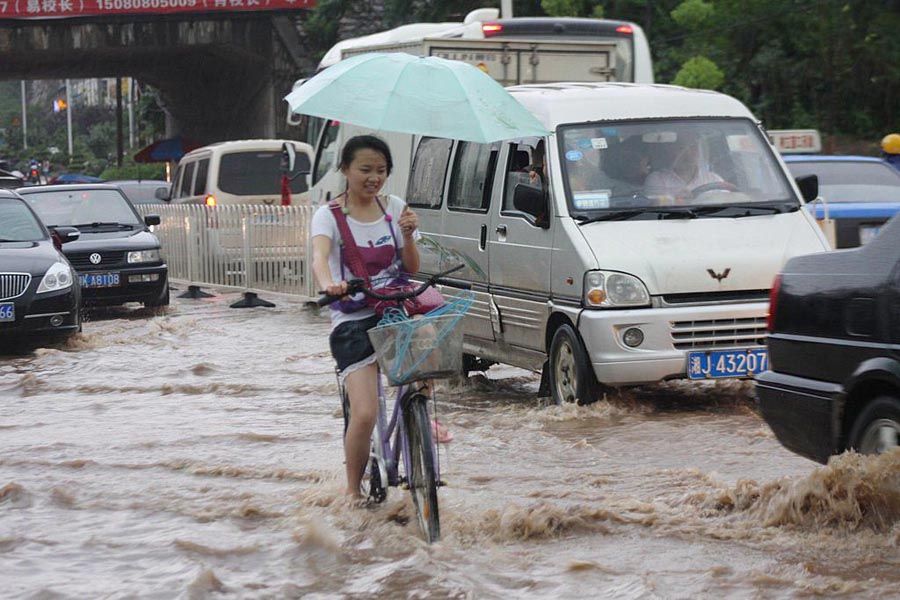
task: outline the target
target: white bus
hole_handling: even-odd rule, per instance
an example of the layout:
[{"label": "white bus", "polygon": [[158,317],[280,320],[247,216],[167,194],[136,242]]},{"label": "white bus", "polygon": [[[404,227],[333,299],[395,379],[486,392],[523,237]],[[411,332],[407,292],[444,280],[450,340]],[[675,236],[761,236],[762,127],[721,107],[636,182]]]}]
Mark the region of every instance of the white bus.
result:
[{"label": "white bus", "polygon": [[[319,65],[319,71],[351,56],[367,52],[405,52],[422,56],[435,56],[468,62],[480,68],[503,85],[562,82],[615,82],[654,83],[648,40],[642,29],[634,23],[607,19],[530,17],[500,19],[497,8],[484,8],[470,12],[462,23],[418,23],[339,42],[326,53]],[[394,161],[394,174],[385,187],[385,193],[405,195],[415,136],[368,130],[313,117],[300,117],[288,114],[290,125],[305,125],[304,139],[315,148],[310,199],[314,206],[326,201],[343,190],[345,184],[338,168],[339,150],[347,138],[363,133],[376,133],[390,144]],[[302,79],[293,84],[296,90],[306,79]]]}]

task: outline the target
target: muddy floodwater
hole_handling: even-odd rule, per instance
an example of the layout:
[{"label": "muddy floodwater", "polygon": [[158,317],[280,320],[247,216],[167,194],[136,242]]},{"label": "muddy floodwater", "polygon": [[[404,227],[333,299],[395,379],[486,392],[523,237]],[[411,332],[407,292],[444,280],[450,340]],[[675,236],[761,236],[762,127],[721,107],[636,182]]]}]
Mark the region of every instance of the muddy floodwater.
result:
[{"label": "muddy floodwater", "polygon": [[274,309],[230,310],[235,294],[204,300],[178,300],[161,315],[135,308],[103,311],[84,324],[84,333],[63,346],[0,358],[0,598],[689,598],[900,597],[900,451],[879,457],[842,456],[825,468],[782,449],[755,410],[751,385],[743,381],[704,385],[674,383],[626,391],[589,407],[542,405],[537,398],[538,378],[524,371],[497,367],[442,391],[439,418],[455,436],[440,452],[446,485],[440,492],[443,541],[430,547],[421,541],[407,493],[393,488],[386,503],[374,509],[351,508],[342,499],[341,421],[327,339],[329,323],[297,302],[278,298]]}]

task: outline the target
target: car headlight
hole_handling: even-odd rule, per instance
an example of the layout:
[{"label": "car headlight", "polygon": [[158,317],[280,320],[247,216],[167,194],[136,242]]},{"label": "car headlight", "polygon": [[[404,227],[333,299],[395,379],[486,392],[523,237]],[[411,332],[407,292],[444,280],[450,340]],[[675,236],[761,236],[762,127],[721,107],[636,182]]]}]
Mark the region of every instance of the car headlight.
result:
[{"label": "car headlight", "polygon": [[127,261],[129,264],[138,263],[160,262],[160,253],[159,249],[152,249],[150,250],[132,251],[128,252]]},{"label": "car headlight", "polygon": [[592,271],[585,274],[584,301],[586,307],[603,308],[636,307],[650,305],[650,296],[648,290],[641,280],[634,276],[624,273],[605,271]]},{"label": "car headlight", "polygon": [[37,289],[36,294],[67,289],[73,285],[74,278],[74,274],[71,268],[67,263],[61,262],[55,262],[47,271],[43,277]]}]

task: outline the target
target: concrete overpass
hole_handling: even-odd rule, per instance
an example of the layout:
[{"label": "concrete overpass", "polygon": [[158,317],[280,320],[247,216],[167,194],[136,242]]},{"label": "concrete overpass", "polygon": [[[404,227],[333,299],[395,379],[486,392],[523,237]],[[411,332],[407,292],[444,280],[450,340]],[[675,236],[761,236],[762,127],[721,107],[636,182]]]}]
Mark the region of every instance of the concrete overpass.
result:
[{"label": "concrete overpass", "polygon": [[[286,105],[282,100],[295,79],[310,72],[315,64],[308,56],[298,32],[298,24],[305,16],[305,10],[148,14],[113,14],[47,19],[2,19],[4,2],[0,2],[0,79],[49,79],[129,76],[148,83],[160,90],[167,112],[167,135],[181,134],[202,143],[253,137],[278,137],[284,134]],[[308,7],[313,3],[302,0],[283,0]]]}]

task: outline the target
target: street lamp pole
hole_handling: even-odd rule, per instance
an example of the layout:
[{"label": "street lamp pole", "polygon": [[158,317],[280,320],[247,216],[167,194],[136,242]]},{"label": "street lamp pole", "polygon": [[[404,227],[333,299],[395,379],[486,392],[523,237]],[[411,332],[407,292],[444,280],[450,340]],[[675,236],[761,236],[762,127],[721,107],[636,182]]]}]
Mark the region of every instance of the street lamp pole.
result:
[{"label": "street lamp pole", "polygon": [[501,18],[513,18],[513,11],[512,0],[501,0]]},{"label": "street lamp pole", "polygon": [[72,105],[70,95],[70,80],[65,78],[66,100],[67,127],[68,129],[68,151],[70,162],[73,155],[72,117]]},{"label": "street lamp pole", "polygon": [[26,84],[25,80],[21,80],[21,100],[22,122],[23,144],[23,149],[28,150],[27,135],[27,118],[26,95]]}]

